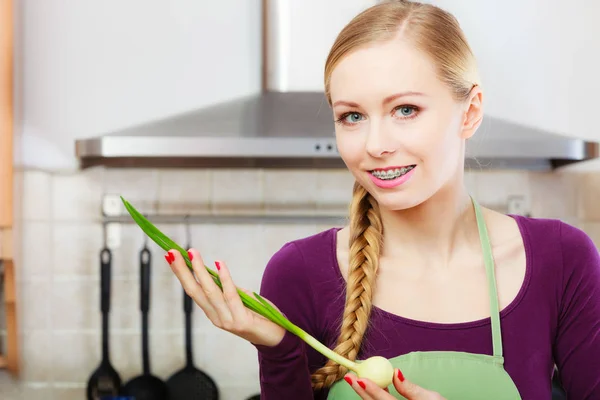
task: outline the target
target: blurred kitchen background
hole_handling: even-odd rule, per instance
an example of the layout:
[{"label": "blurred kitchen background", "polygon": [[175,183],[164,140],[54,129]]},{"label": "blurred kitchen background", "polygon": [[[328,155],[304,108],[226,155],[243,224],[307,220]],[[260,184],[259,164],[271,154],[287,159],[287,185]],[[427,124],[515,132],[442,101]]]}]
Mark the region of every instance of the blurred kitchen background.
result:
[{"label": "blurred kitchen background", "polygon": [[[117,199],[121,194],[182,246],[190,239],[211,267],[215,259],[226,260],[238,285],[257,291],[265,263],[284,243],[344,223],[353,180],[336,158],[332,119],[322,93],[322,72],[327,52],[337,33],[352,16],[376,0],[271,0],[264,14],[261,0],[188,1],[116,1],[0,0],[0,36],[6,45],[12,19],[15,57],[10,61],[3,45],[0,71],[13,82],[12,222],[3,228],[0,257],[12,268],[2,281],[0,396],[1,400],[84,400],[87,380],[101,360],[100,251],[106,243],[113,253],[110,328],[110,359],[124,382],[141,373],[139,254],[144,242],[141,230],[125,217]],[[507,212],[561,219],[586,231],[600,247],[600,163],[597,158],[598,126],[597,95],[600,91],[600,2],[577,0],[566,4],[555,0],[502,1],[450,0],[434,2],[456,13],[478,58],[485,90],[486,120],[471,145],[466,185],[483,205]],[[224,400],[242,400],[260,392],[256,352],[250,344],[216,328],[193,307],[194,364],[215,379]],[[162,249],[150,243],[152,254],[150,321],[150,371],[164,380],[185,365],[182,289],[165,262]],[[0,136],[6,138],[10,124],[2,122]]]}]

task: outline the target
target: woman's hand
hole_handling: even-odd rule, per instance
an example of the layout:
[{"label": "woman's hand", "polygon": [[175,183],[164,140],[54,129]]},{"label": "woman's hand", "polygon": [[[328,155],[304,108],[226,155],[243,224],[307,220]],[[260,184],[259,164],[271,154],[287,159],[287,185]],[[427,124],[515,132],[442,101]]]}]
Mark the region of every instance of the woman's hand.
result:
[{"label": "woman's hand", "polygon": [[[405,379],[399,369],[396,368],[393,381],[395,389],[408,400],[446,400],[440,394],[425,389]],[[395,400],[396,398],[389,393],[387,389],[383,389],[367,379],[358,379],[356,375],[349,373],[345,375],[345,379],[363,400]]]},{"label": "woman's hand", "polygon": [[[216,327],[232,333],[255,344],[273,347],[280,343],[285,334],[285,329],[245,307],[232,280],[228,269],[224,262],[216,261],[216,265],[223,288],[223,291],[216,284],[204,266],[204,262],[199,252],[192,248],[188,252],[195,273],[189,269],[180,253],[175,250],[170,250],[165,257],[176,275],[185,291],[204,312],[208,318]],[[240,289],[252,296],[254,295],[246,290]]]}]

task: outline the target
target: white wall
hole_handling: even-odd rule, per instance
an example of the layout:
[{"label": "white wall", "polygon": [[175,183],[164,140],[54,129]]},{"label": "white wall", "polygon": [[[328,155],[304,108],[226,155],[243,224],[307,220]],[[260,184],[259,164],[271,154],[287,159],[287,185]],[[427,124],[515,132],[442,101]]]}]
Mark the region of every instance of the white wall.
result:
[{"label": "white wall", "polygon": [[[75,168],[74,139],[197,108],[207,104],[259,91],[260,85],[260,0],[226,0],[220,1],[172,0],[168,2],[133,0],[126,2],[111,0],[94,2],[55,0],[24,0],[21,12],[22,25],[18,33],[21,58],[18,64],[22,126],[17,143],[17,161],[19,165],[51,169]],[[573,0],[566,6],[557,0],[508,0],[501,2],[470,0],[433,0],[435,4],[448,8],[458,16],[478,57],[486,91],[487,112],[492,115],[566,134],[600,140],[595,107],[600,87],[600,29],[595,21],[600,12],[600,2]],[[289,73],[291,87],[321,88],[324,57],[336,31],[331,29],[314,29],[323,18],[314,18],[308,27],[296,24],[290,33],[291,44],[302,42],[303,59],[297,59]],[[310,7],[315,13],[336,12],[333,0],[324,3],[310,0]],[[360,9],[374,0],[337,1],[344,10]],[[340,16],[350,13],[337,13],[332,26],[341,26]],[[292,8],[297,17],[311,16]],[[308,28],[302,36],[298,28]]]},{"label": "white wall", "polygon": [[260,83],[260,0],[231,0],[209,1],[185,0],[156,1],[138,0],[73,1],[59,0],[26,0],[21,2],[19,36],[18,86],[22,88],[20,111],[23,125],[16,156],[19,165],[44,168],[71,168],[75,166],[74,139],[185,111],[211,103],[258,91]]}]

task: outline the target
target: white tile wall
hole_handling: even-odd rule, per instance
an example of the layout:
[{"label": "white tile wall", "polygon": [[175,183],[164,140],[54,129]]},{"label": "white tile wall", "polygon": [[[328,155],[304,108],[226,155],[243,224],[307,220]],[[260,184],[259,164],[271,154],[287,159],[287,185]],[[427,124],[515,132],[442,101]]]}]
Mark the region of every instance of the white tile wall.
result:
[{"label": "white tile wall", "polygon": [[[17,243],[19,312],[22,370],[21,380],[16,383],[0,372],[0,391],[2,400],[57,400],[82,399],[89,374],[96,368],[100,360],[99,253],[103,242],[100,207],[102,193],[121,194],[142,212],[187,213],[323,212],[346,215],[354,178],[346,171],[202,170],[105,170],[96,168],[72,174],[51,174],[41,171],[18,172],[23,194],[17,231],[22,233]],[[465,183],[483,205],[502,206],[508,195],[527,194],[534,216],[563,218],[582,227],[600,246],[600,212],[595,201],[600,195],[599,175],[555,174],[508,172],[468,172]],[[191,226],[192,245],[201,251],[206,265],[213,267],[216,259],[226,260],[238,285],[253,290],[259,289],[262,270],[271,255],[286,242],[330,228],[324,224],[197,224]],[[111,360],[125,382],[141,372],[141,360],[139,294],[139,253],[145,237],[137,226],[130,224],[122,227],[120,248],[114,250],[111,302]],[[253,347],[234,335],[217,330],[197,306],[193,315],[195,364],[213,377],[221,388],[224,400],[241,400],[259,391],[256,355]],[[152,266],[150,327],[152,372],[165,379],[184,365],[182,289],[163,258],[164,251],[151,242]],[[156,224],[160,229],[184,247],[187,243],[185,224]],[[583,190],[581,182],[588,182]]]}]

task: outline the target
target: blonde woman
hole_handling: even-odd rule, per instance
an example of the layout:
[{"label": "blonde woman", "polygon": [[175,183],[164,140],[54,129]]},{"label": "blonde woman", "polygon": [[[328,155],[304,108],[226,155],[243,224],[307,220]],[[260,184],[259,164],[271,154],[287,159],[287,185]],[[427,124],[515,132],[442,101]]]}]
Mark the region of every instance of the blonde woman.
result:
[{"label": "blonde woman", "polygon": [[464,182],[465,142],[477,132],[483,117],[483,96],[475,59],[455,18],[438,7],[407,1],[387,1],[367,9],[350,22],[337,37],[325,65],[325,92],[332,110],[339,153],[356,180],[352,198],[349,225],[287,243],[272,258],[266,267],[260,293],[275,304],[288,318],[335,351],[354,361],[381,354],[396,366],[394,383],[385,390],[333,363],[278,326],[243,307],[224,262],[216,263],[225,289],[221,292],[202,266],[201,254],[191,248],[196,279],[175,250],[166,256],[180,282],[214,325],[252,342],[259,351],[261,400],[349,399],[550,399],[553,367],[556,363],[569,399],[600,399],[600,256],[591,241],[583,232],[561,221],[501,214],[481,207],[467,192]]}]

